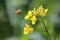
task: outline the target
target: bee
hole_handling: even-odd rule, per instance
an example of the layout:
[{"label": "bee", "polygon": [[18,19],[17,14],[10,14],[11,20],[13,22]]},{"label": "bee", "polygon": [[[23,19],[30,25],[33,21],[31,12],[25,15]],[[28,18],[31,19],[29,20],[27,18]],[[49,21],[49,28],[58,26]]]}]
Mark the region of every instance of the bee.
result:
[{"label": "bee", "polygon": [[16,15],[18,15],[22,13],[20,9],[18,9],[15,11]]}]

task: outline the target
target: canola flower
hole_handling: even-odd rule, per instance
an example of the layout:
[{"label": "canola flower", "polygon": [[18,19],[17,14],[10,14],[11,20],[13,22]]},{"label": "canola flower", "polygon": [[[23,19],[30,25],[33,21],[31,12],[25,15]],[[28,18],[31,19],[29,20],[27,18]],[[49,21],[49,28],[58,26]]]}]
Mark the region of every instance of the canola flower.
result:
[{"label": "canola flower", "polygon": [[33,25],[35,24],[37,20],[36,16],[31,16],[33,17],[29,19],[31,20]]},{"label": "canola flower", "polygon": [[48,10],[49,9],[44,9],[42,6],[42,4],[37,10],[38,14],[43,17],[45,17]]},{"label": "canola flower", "polygon": [[36,23],[37,19],[35,15],[34,16],[32,11],[28,11],[28,15],[25,16],[25,19],[27,19],[31,20],[33,25]]},{"label": "canola flower", "polygon": [[29,17],[32,17],[32,11],[28,11],[28,15],[25,16],[25,19],[29,19]]},{"label": "canola flower", "polygon": [[35,7],[33,10],[29,10],[27,15],[25,17],[26,20],[31,20],[31,21],[33,25],[36,24],[38,18],[35,16],[39,16],[38,15],[42,17],[45,17],[47,14],[48,9],[44,9],[42,6],[42,4],[40,7],[36,9]]},{"label": "canola flower", "polygon": [[[47,14],[48,9],[44,9],[42,6],[42,4],[40,7],[36,9],[35,7],[33,10],[29,10],[27,15],[25,15],[24,19],[29,20],[31,21],[32,25],[35,25],[38,20],[40,20],[40,19],[36,17],[38,16],[42,17],[42,18],[46,16]],[[26,35],[31,32],[33,32],[33,28],[28,24],[27,23],[24,29],[24,32],[22,32]],[[46,25],[46,23],[42,23],[45,25]],[[42,19],[41,18],[41,20],[42,20]],[[46,27],[45,26],[45,28],[46,28]]]},{"label": "canola flower", "polygon": [[33,28],[28,24],[25,24],[25,27],[23,33],[26,35],[31,32],[33,32]]}]

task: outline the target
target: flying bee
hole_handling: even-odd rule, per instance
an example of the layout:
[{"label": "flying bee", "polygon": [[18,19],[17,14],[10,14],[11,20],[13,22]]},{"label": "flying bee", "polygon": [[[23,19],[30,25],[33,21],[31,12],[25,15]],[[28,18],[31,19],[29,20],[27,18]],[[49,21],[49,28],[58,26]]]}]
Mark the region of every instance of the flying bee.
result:
[{"label": "flying bee", "polygon": [[15,11],[16,15],[18,15],[22,13],[20,9],[18,9]]}]

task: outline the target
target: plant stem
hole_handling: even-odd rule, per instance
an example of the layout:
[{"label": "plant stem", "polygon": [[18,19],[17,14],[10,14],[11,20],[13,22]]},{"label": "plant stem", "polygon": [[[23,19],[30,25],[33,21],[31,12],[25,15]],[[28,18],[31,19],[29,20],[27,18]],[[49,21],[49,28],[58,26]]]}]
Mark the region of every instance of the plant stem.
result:
[{"label": "plant stem", "polygon": [[42,22],[44,26],[45,30],[49,37],[49,40],[51,40],[51,38],[47,28],[43,19],[42,18]]},{"label": "plant stem", "polygon": [[49,33],[47,28],[44,22],[42,21],[43,24],[46,31],[49,37]]}]

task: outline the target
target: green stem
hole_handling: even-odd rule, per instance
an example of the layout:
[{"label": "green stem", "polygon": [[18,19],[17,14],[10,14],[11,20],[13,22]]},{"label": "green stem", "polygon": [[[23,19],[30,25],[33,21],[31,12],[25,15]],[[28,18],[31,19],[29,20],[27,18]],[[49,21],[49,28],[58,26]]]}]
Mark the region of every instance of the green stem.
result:
[{"label": "green stem", "polygon": [[43,19],[42,18],[42,22],[44,26],[45,30],[49,37],[49,40],[51,40],[50,35],[47,28]]},{"label": "green stem", "polygon": [[43,24],[46,31],[49,37],[49,33],[47,28],[44,22],[42,21]]}]

